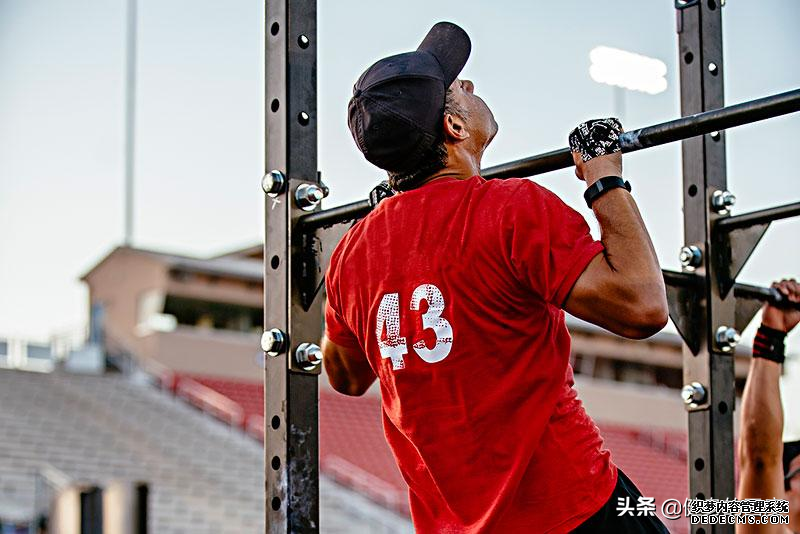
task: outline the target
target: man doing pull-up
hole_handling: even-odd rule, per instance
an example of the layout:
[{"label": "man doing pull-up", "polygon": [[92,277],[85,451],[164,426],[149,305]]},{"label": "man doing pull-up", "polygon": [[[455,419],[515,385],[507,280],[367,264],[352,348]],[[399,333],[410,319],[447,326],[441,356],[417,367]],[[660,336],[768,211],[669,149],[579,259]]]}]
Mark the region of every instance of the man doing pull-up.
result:
[{"label": "man doing pull-up", "polygon": [[466,32],[452,23],[435,24],[416,51],[381,59],[361,74],[349,105],[349,126],[357,146],[369,161],[387,171],[395,196],[384,200],[344,236],[332,255],[326,279],[327,299],[324,362],[332,387],[348,395],[361,395],[379,378],[385,435],[408,487],[413,522],[418,532],[666,532],[656,517],[620,517],[615,508],[619,498],[641,496],[634,486],[612,462],[597,428],[577,398],[569,363],[570,341],[563,310],[628,338],[645,338],[660,330],[667,322],[665,287],[654,249],[623,173],[618,138],[621,128],[615,119],[586,122],[569,136],[578,177],[587,183],[587,199],[601,227],[601,241],[594,241],[584,218],[545,188],[527,179],[485,180],[480,175],[482,155],[497,132],[497,123],[471,81],[458,78],[472,47]]}]

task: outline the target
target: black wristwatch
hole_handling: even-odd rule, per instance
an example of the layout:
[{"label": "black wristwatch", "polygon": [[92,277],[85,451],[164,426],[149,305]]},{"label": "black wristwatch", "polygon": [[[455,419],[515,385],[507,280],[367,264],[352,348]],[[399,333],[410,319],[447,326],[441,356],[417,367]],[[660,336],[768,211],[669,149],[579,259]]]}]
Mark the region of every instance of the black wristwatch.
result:
[{"label": "black wristwatch", "polygon": [[584,198],[589,208],[591,208],[594,201],[609,190],[617,188],[623,188],[630,192],[632,188],[629,182],[624,180],[618,176],[608,176],[601,178],[588,187],[584,193]]}]

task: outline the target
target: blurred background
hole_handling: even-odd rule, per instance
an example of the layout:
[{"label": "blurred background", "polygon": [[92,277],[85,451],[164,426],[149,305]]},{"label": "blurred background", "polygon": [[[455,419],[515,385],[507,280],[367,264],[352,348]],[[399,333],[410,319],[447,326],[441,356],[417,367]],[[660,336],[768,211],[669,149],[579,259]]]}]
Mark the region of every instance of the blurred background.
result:
[{"label": "blurred background", "polygon": [[[137,3],[133,77],[126,77],[128,9],[125,1],[0,0],[0,338],[8,367],[21,368],[39,352],[78,352],[86,339],[102,344],[114,338],[118,370],[142,366],[162,389],[130,395],[175,394],[182,376],[187,379],[182,398],[207,406],[215,391],[244,411],[243,419],[226,425],[247,427],[247,415],[259,416],[257,400],[251,413],[241,391],[258,382],[259,245],[263,241],[264,103],[264,3],[173,0]],[[464,72],[496,115],[500,130],[483,163],[487,166],[565,146],[568,131],[585,119],[618,114],[628,130],[680,116],[674,2],[588,2],[458,1],[386,3],[342,0],[318,3],[319,167],[331,193],[324,203],[328,207],[364,198],[383,176],[358,153],[346,125],[346,106],[357,76],[379,57],[413,49],[436,20],[452,20],[468,30],[474,50]],[[648,443],[680,464],[683,410],[673,382],[680,379],[680,348],[672,325],[636,357],[591,354],[604,335],[574,321],[576,372],[591,380],[584,399],[619,450]],[[800,4],[794,0],[732,1],[722,11],[727,105],[799,88]],[[791,115],[726,131],[729,188],[738,198],[734,214],[799,200],[796,154],[800,116]],[[664,267],[677,270],[682,237],[680,144],[673,144],[625,156],[625,170]],[[387,532],[408,527],[402,484],[384,456],[361,468],[368,482],[343,481],[350,442],[322,461],[326,475],[340,492],[371,486],[354,517],[380,516]],[[601,45],[632,52],[664,63],[661,92],[620,89],[595,81],[590,74],[590,52]],[[774,222],[738,281],[761,285],[800,273],[799,220]],[[675,409],[656,433],[642,428],[643,416],[624,416],[604,387],[625,381],[635,397],[656,387]],[[790,358],[784,382],[788,437],[800,438],[800,336],[796,331],[787,343]],[[353,405],[331,396],[321,422],[322,442],[338,443],[333,417],[342,414],[375,422],[379,405]],[[567,170],[536,177],[596,226],[581,197],[583,185]],[[219,355],[235,345],[247,363],[228,373],[222,361],[193,352],[212,343]],[[90,297],[90,286],[97,295],[115,295],[136,320],[96,307],[104,299]],[[216,437],[237,442],[255,462],[261,462],[248,433]],[[85,390],[87,377],[49,377],[65,391]],[[673,353],[661,374],[651,372],[652,350]],[[132,194],[126,196],[126,140],[131,145]],[[119,330],[113,335],[88,327],[101,316]],[[133,204],[131,234],[125,232],[125,198]],[[4,503],[28,482],[9,482]],[[126,123],[126,93],[134,98],[132,121]],[[96,368],[91,356],[84,353],[76,368]],[[98,385],[99,397],[126,387]],[[189,325],[213,337],[213,342],[185,330]],[[380,429],[369,427],[364,433],[380,443]],[[177,508],[192,517],[192,498]],[[398,504],[377,496],[399,491]],[[241,524],[257,524],[264,516],[258,512]],[[159,264],[167,274],[141,274]],[[745,345],[751,341],[757,319],[745,333]],[[6,392],[24,380],[16,378],[6,380]],[[34,508],[17,505],[19,519]],[[19,444],[35,438],[20,431]],[[221,280],[227,289],[208,289]]]}]

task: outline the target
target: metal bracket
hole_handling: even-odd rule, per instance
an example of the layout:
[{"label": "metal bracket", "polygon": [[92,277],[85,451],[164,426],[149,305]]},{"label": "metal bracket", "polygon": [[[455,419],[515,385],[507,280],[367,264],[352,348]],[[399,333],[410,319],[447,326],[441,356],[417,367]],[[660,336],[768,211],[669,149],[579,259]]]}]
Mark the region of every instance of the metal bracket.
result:
[{"label": "metal bracket", "polygon": [[347,225],[340,224],[335,226],[318,228],[303,226],[297,228],[295,235],[299,241],[298,246],[298,255],[295,265],[300,265],[296,280],[299,289],[301,305],[304,310],[309,310],[318,296],[323,293],[325,273],[329,264],[331,254],[338,243],[349,229]]},{"label": "metal bracket", "polygon": [[712,248],[714,252],[713,258],[716,264],[717,282],[719,286],[720,295],[725,298],[733,287],[739,274],[767,230],[770,223],[764,223],[744,228],[734,229],[728,232],[720,231],[715,231],[713,238],[715,242]]},{"label": "metal bracket", "polygon": [[670,317],[675,325],[682,339],[695,355],[699,353],[702,341],[702,319],[704,315],[704,301],[702,293],[702,285],[697,275],[664,270],[664,275],[669,312]]},{"label": "metal bracket", "polygon": [[747,326],[748,326],[763,304],[762,300],[741,297],[737,297],[736,301],[735,318],[734,328],[742,333]]},{"label": "metal bracket", "polygon": [[295,233],[297,241],[295,265],[297,270],[295,279],[298,285],[301,306],[304,311],[309,310],[323,284],[323,274],[320,259],[322,249],[321,241],[314,230]]}]

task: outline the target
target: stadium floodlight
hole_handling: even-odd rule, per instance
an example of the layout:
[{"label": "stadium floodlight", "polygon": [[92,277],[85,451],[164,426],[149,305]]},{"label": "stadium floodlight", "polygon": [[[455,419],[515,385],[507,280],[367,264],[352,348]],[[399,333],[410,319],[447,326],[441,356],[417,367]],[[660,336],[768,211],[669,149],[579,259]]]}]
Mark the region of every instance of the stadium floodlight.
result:
[{"label": "stadium floodlight", "polygon": [[639,91],[654,95],[663,92],[667,87],[667,82],[665,77],[667,70],[665,63],[660,60],[631,52],[605,46],[598,46],[591,50],[590,55],[591,64],[590,69],[590,76],[594,81],[631,90]]}]

